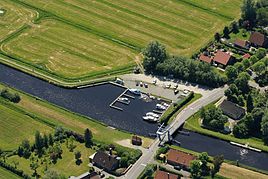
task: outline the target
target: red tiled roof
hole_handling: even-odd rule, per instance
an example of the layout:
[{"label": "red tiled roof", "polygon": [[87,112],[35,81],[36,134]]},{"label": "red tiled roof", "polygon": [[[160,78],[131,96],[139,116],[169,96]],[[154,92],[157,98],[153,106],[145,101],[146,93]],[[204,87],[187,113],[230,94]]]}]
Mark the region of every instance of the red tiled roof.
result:
[{"label": "red tiled roof", "polygon": [[259,32],[252,32],[250,37],[249,40],[250,42],[259,46],[263,46],[265,43],[265,42],[267,39],[264,34],[263,34]]},{"label": "red tiled roof", "polygon": [[251,55],[247,53],[243,55],[244,60],[245,59],[249,59],[251,56]]},{"label": "red tiled roof", "polygon": [[245,48],[247,44],[247,41],[239,39],[236,39],[234,43],[235,45],[241,47]]},{"label": "red tiled roof", "polygon": [[231,59],[231,55],[228,54],[228,53],[220,51],[217,51],[217,52],[213,60],[216,62],[217,62],[223,65],[227,65],[230,59]]},{"label": "red tiled roof", "polygon": [[178,175],[172,174],[168,174],[168,173],[163,171],[157,170],[155,175],[154,179],[178,179],[179,178]]},{"label": "red tiled roof", "polygon": [[203,54],[201,54],[199,58],[199,60],[209,63],[211,63],[212,59],[212,58]]},{"label": "red tiled roof", "polygon": [[167,159],[169,163],[170,160],[170,162],[180,164],[185,166],[188,167],[190,166],[190,163],[191,161],[196,159],[196,157],[190,154],[180,151],[172,149],[170,149],[167,155]]}]

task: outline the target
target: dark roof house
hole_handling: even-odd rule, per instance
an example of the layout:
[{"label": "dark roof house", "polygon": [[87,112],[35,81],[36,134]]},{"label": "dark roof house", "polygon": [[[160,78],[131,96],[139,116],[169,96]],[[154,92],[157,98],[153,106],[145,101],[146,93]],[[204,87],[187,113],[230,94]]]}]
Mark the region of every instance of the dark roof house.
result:
[{"label": "dark roof house", "polygon": [[249,45],[247,41],[239,39],[236,39],[234,43],[235,46],[238,47],[248,49],[249,47]]},{"label": "dark roof house", "polygon": [[225,67],[228,65],[233,63],[234,58],[229,54],[225,52],[220,51],[218,50],[213,60],[215,63],[223,65]]},{"label": "dark roof house", "polygon": [[268,38],[263,34],[259,32],[252,32],[250,38],[249,37],[249,42],[253,45],[259,47],[268,47]]},{"label": "dark roof house", "polygon": [[199,58],[199,60],[204,62],[209,63],[211,64],[212,62],[212,58],[208,56],[206,56],[206,55],[202,53]]},{"label": "dark roof house", "polygon": [[101,179],[101,178],[98,174],[97,172],[90,172],[92,173],[87,172],[81,175],[76,177],[72,176],[71,175],[70,179]]},{"label": "dark roof house", "polygon": [[102,151],[99,151],[94,155],[93,160],[93,164],[98,167],[101,168],[102,168],[106,171],[112,171],[116,170],[119,166],[119,160],[116,159],[116,157],[111,155],[107,153]]},{"label": "dark roof house", "polygon": [[132,144],[134,145],[138,145],[138,146],[142,145],[142,139],[139,137],[135,135],[133,136],[132,137]]},{"label": "dark roof house", "polygon": [[180,151],[172,149],[170,149],[167,154],[167,163],[174,166],[181,166],[182,168],[189,169],[191,161],[196,159],[196,157],[190,154]]},{"label": "dark roof house", "polygon": [[240,107],[234,103],[226,100],[225,100],[221,103],[220,107],[225,115],[226,115],[231,118],[235,120],[238,120],[242,118],[245,114],[245,109],[241,107]]},{"label": "dark roof house", "polygon": [[159,170],[157,170],[155,175],[154,179],[179,179],[179,176],[174,174],[171,174],[167,172]]}]

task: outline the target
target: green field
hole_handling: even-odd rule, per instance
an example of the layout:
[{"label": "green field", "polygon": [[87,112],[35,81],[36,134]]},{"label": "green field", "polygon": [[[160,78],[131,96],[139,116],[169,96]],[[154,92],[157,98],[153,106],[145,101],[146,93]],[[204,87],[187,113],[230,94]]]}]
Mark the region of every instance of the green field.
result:
[{"label": "green field", "polygon": [[0,122],[0,148],[3,150],[9,150],[17,148],[20,143],[25,139],[29,139],[31,141],[35,140],[34,139],[34,135],[36,130],[38,130],[42,133],[50,133],[53,129],[41,123],[36,121],[32,118],[14,109],[3,101],[3,99],[0,99],[0,115],[1,113]]},{"label": "green field", "polygon": [[[239,17],[240,7],[242,0],[210,0],[206,1],[202,0],[171,0],[167,1],[155,0],[134,0],[130,1],[120,0],[115,1],[111,0],[97,0],[93,1],[75,0],[49,0],[45,1],[27,0],[13,0],[2,3],[3,8],[7,9],[7,13],[0,20],[4,24],[9,24],[13,29],[17,29],[17,33],[4,26],[2,31],[7,32],[0,35],[7,36],[5,34],[15,32],[6,39],[5,39],[1,45],[2,54],[23,65],[31,66],[45,74],[63,80],[80,80],[96,78],[130,71],[135,64],[141,62],[140,51],[143,48],[152,40],[157,40],[166,45],[168,51],[174,54],[185,55],[189,56],[203,46],[213,38],[214,33],[221,30],[232,21]],[[10,23],[12,18],[18,18],[22,19],[17,23]],[[33,23],[30,19],[34,17],[37,11],[38,17]],[[18,17],[16,12],[20,10],[24,12]],[[8,9],[8,5],[13,7]]]},{"label": "green field", "polygon": [[5,169],[1,167],[0,168],[0,179],[20,179],[22,178],[18,176]]}]

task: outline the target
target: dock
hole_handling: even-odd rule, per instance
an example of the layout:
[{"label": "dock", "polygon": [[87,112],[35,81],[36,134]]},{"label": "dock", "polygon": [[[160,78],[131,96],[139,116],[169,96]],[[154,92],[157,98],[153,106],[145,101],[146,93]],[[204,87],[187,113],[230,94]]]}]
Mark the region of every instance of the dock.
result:
[{"label": "dock", "polygon": [[258,149],[251,147],[247,144],[242,144],[234,142],[230,142],[230,144],[234,145],[247,149],[252,150],[258,152],[262,152],[260,151],[262,150]]}]

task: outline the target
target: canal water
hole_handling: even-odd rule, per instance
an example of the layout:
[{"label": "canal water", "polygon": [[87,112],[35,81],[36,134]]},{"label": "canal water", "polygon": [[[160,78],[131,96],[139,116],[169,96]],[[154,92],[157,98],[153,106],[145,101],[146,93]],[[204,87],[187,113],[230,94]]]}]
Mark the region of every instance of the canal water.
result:
[{"label": "canal water", "polygon": [[[176,134],[174,138],[175,140],[181,142],[180,146],[184,148],[192,150],[198,152],[206,152],[211,156],[220,155],[224,155],[224,158],[228,160],[237,161],[241,164],[260,169],[268,171],[268,153],[260,152],[249,150],[230,144],[229,142],[210,137],[193,132],[192,133],[191,131],[189,136],[181,134]],[[174,143],[174,145],[178,145],[176,144]]]},{"label": "canal water", "polygon": [[124,109],[121,111],[109,107],[109,105],[126,89],[109,83],[92,87],[77,89],[68,89],[59,87],[34,77],[4,65],[0,64],[0,82],[3,83],[50,102],[74,112],[93,118],[110,126],[137,134],[147,136],[151,133],[155,133],[157,129],[158,125],[146,122],[142,118],[143,115],[155,109],[157,101],[155,100],[148,102],[138,98],[132,99],[129,105],[117,104],[116,105]]}]

